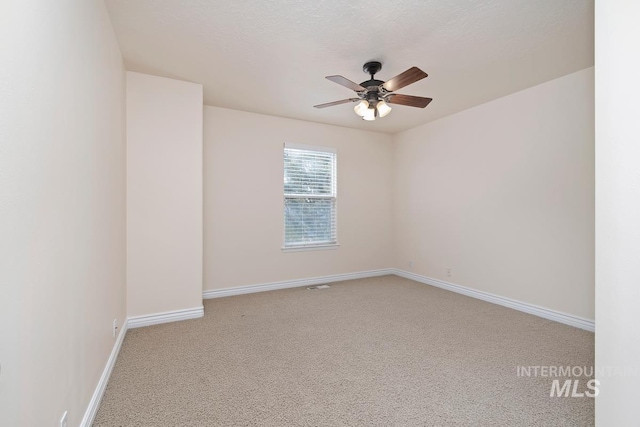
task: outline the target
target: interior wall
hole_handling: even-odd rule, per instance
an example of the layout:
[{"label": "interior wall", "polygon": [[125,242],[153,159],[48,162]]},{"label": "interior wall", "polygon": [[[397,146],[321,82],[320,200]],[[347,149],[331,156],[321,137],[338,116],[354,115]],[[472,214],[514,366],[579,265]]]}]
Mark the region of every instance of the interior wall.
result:
[{"label": "interior wall", "polygon": [[[379,269],[390,267],[392,253],[391,226],[391,193],[393,148],[391,136],[382,134],[321,124],[205,106],[204,117],[205,248],[204,289],[209,290]],[[283,252],[283,146],[285,142],[337,148],[338,210],[338,249],[295,252]]]},{"label": "interior wall", "polygon": [[[596,399],[596,426],[616,426],[637,425],[640,418],[640,406],[638,402],[638,377],[640,373],[640,123],[638,115],[638,96],[640,88],[637,72],[640,67],[637,42],[640,38],[640,3],[621,0],[596,1],[596,257],[596,377],[600,382],[599,395]],[[599,374],[609,369],[617,369],[625,375]]]},{"label": "interior wall", "polygon": [[395,227],[396,267],[429,277],[589,319],[594,318],[594,70],[589,68],[395,135]]},{"label": "interior wall", "polygon": [[34,0],[2,2],[0,17],[0,284],[0,426],[57,426],[64,411],[68,411],[68,426],[79,425],[116,340],[112,335],[113,318],[121,325],[125,317],[125,78],[122,58],[103,1],[71,0],[61,2]]},{"label": "interior wall", "polygon": [[202,307],[203,227],[203,177],[202,173],[203,133],[203,85],[127,71],[127,312],[129,317]]}]

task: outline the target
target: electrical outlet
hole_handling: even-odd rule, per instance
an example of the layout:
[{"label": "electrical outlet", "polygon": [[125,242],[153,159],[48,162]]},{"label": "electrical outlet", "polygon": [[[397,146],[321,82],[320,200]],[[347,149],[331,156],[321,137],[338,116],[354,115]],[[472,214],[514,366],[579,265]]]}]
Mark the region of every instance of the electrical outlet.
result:
[{"label": "electrical outlet", "polygon": [[65,411],[60,419],[59,426],[60,427],[68,427],[67,417],[69,412]]},{"label": "electrical outlet", "polygon": [[117,334],[117,330],[118,328],[117,323],[117,319],[114,319],[113,322],[113,337],[115,338]]},{"label": "electrical outlet", "polygon": [[446,271],[447,277],[451,277],[452,275],[450,267],[449,269],[448,267]]},{"label": "electrical outlet", "polygon": [[413,262],[411,259],[409,262],[409,268],[413,268]]}]

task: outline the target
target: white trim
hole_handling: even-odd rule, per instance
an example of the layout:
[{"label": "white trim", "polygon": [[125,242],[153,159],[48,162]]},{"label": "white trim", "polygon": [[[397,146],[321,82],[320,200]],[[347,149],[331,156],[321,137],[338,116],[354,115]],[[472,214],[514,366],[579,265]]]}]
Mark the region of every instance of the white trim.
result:
[{"label": "white trim", "polygon": [[392,269],[396,275],[422,283],[492,303],[503,306],[540,317],[593,332],[595,331],[595,321],[531,304],[519,301],[482,291],[476,290],[459,285],[424,276],[398,269]]},{"label": "white trim", "polygon": [[325,146],[318,146],[302,144],[288,143],[284,142],[284,148],[287,149],[303,150],[310,151],[326,152],[333,153],[337,153],[337,148],[333,147]]},{"label": "white trim", "polygon": [[[595,331],[595,321],[489,293],[394,268],[383,269],[279,282],[206,291],[203,291],[203,299],[209,299],[297,287],[310,286],[327,283],[388,275],[392,274],[422,283],[499,305],[547,319],[593,332]],[[196,308],[132,317],[126,319],[119,334],[81,422],[79,427],[91,427],[100,405],[102,398],[118,356],[122,344],[128,329],[182,320],[198,318],[204,316],[204,310],[202,306]]]},{"label": "white trim", "polygon": [[202,317],[204,313],[203,305],[192,309],[174,311],[149,315],[137,316],[126,319],[118,336],[105,367],[80,424],[80,427],[90,427],[93,423],[98,410],[105,390],[114,367],[122,344],[125,336],[128,329],[176,321]]},{"label": "white trim", "polygon": [[203,317],[204,313],[204,309],[202,305],[194,308],[182,310],[178,310],[147,315],[136,316],[128,318],[128,328],[135,328],[171,322]]},{"label": "white trim", "polygon": [[125,320],[120,331],[102,374],[97,385],[79,427],[90,427],[92,425],[98,410],[112,371],[115,365],[120,349],[128,328],[128,320]]},{"label": "white trim", "polygon": [[281,248],[283,252],[298,252],[302,251],[325,250],[331,250],[336,249],[341,245],[338,243],[327,243],[325,244],[318,244],[298,245],[294,245]]},{"label": "white trim", "polygon": [[495,304],[582,329],[593,332],[595,331],[595,321],[577,316],[523,302],[482,291],[477,290],[395,268],[383,269],[336,275],[261,284],[213,290],[203,291],[203,299],[209,299],[283,289],[308,286],[341,281],[387,275],[392,274],[422,283]]},{"label": "white trim", "polygon": [[365,278],[394,274],[395,269],[390,268],[386,269],[374,270],[359,272],[318,277],[277,282],[246,286],[203,291],[203,299],[208,299],[247,294],[274,290],[301,287],[341,281]]}]

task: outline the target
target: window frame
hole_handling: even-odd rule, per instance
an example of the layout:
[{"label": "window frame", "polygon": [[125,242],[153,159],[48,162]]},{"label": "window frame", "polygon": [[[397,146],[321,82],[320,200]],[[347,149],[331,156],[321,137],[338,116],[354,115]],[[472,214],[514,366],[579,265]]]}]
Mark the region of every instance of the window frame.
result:
[{"label": "window frame", "polygon": [[[292,252],[337,249],[340,245],[338,242],[338,217],[337,165],[337,149],[333,147],[286,143],[283,146],[283,204],[282,208],[283,216],[283,245],[281,249],[284,252]],[[332,195],[319,195],[289,194],[285,192],[284,183],[285,166],[284,161],[284,154],[286,149],[290,149],[330,153],[334,156],[333,160],[332,181]],[[288,199],[304,199],[311,198],[328,200],[332,200],[333,218],[334,240],[329,242],[306,243],[286,244],[286,233],[287,229],[286,220],[286,203]]]}]

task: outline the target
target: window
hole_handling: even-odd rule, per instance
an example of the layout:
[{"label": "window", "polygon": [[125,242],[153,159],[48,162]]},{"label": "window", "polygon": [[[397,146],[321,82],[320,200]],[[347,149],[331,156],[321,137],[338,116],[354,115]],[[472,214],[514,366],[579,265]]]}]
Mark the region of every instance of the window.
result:
[{"label": "window", "polygon": [[318,248],[332,246],[337,246],[336,215],[336,151],[330,148],[302,146],[285,144],[284,151],[284,223],[285,227],[284,244],[284,249]]}]

